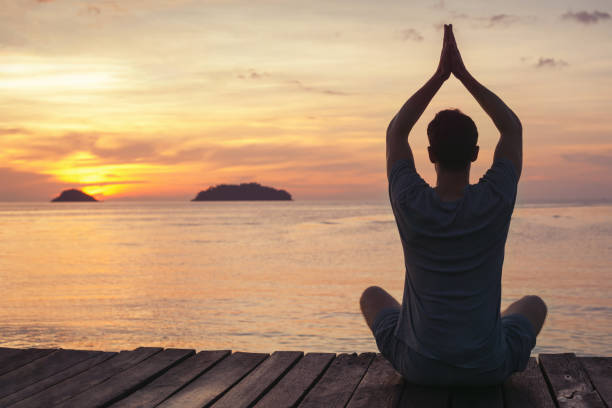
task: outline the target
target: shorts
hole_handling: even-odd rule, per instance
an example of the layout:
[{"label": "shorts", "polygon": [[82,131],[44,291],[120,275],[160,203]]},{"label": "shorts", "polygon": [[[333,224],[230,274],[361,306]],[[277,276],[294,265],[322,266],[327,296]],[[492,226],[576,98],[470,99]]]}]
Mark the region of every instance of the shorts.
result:
[{"label": "shorts", "polygon": [[502,365],[492,370],[483,370],[479,368],[467,368],[454,366],[435,359],[429,358],[417,352],[408,346],[394,334],[401,310],[397,308],[388,308],[380,311],[375,320],[372,329],[378,348],[382,354],[403,377],[407,381],[414,383],[426,385],[466,385],[479,386],[499,384],[506,380],[513,372],[522,371],[526,368],[531,352],[536,342],[536,334],[530,322],[523,315],[517,314],[509,315],[501,318],[506,345],[506,357]]}]

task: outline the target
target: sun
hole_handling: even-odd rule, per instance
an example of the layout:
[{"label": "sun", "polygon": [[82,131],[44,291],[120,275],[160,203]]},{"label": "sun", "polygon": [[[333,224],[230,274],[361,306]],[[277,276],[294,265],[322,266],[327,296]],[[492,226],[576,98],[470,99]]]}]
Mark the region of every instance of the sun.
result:
[{"label": "sun", "polygon": [[89,195],[93,196],[98,199],[103,199],[109,197],[121,195],[121,193],[127,189],[127,185],[123,184],[108,184],[106,185],[90,185],[82,187],[81,190],[85,193]]},{"label": "sun", "polygon": [[155,166],[141,163],[111,164],[101,164],[98,157],[88,152],[77,152],[55,163],[45,172],[61,183],[69,185],[97,198],[116,197],[130,191],[136,185],[142,184],[147,175],[156,170]]}]

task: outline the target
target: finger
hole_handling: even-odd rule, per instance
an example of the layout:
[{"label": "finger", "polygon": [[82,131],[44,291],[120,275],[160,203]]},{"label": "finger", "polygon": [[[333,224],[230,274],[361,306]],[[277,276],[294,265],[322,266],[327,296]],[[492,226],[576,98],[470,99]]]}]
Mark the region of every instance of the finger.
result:
[{"label": "finger", "polygon": [[452,30],[452,24],[451,24],[449,25],[448,26],[448,33],[449,41],[453,42],[451,43],[456,43],[456,42],[453,31]]}]

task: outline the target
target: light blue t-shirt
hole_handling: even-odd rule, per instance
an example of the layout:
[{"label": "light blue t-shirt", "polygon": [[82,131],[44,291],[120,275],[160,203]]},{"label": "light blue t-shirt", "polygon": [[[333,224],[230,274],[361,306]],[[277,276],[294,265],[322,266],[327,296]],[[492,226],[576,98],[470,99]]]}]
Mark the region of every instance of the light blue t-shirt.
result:
[{"label": "light blue t-shirt", "polygon": [[434,190],[417,174],[412,161],[402,159],[394,163],[389,179],[389,195],[404,250],[406,273],[403,302],[395,335],[412,349],[427,357],[443,361],[454,366],[486,370],[498,367],[504,361],[506,349],[500,318],[501,280],[505,245],[516,196],[518,178],[513,163],[506,159],[498,159],[477,184],[465,186],[463,198],[450,202],[441,201]]}]

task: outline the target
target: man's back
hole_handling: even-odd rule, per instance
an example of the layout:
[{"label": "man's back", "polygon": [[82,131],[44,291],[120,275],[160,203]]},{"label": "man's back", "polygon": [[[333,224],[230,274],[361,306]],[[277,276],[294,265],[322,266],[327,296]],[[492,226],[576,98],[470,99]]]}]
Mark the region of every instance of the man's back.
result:
[{"label": "man's back", "polygon": [[441,201],[434,190],[417,174],[411,162],[400,160],[394,165],[390,175],[389,192],[405,255],[406,277],[401,315],[395,333],[398,339],[422,355],[460,367],[487,369],[499,366],[504,357],[505,348],[500,319],[501,277],[505,244],[516,195],[517,177],[514,167],[510,161],[502,159],[495,162],[478,184],[466,186],[462,199],[449,202]]},{"label": "man's back", "polygon": [[[512,303],[500,314],[501,278],[505,244],[516,196],[516,189],[522,168],[522,125],[517,115],[496,95],[475,79],[463,64],[451,26],[445,24],[442,50],[438,66],[432,77],[405,102],[389,124],[386,134],[386,158],[390,197],[404,251],[406,269],[403,305],[381,287],[369,286],[360,296],[360,308],[381,352],[407,381],[425,384],[450,385],[482,385],[502,382],[514,372],[524,370],[546,316],[546,305],[539,296],[528,295]],[[434,190],[416,174],[413,154],[408,138],[412,129],[434,96],[451,73],[461,82],[493,121],[500,135],[494,154],[494,164],[477,185],[469,185],[470,166],[478,157],[478,130],[472,119],[457,109],[439,111],[427,126],[428,154],[436,172],[436,186]]]}]

